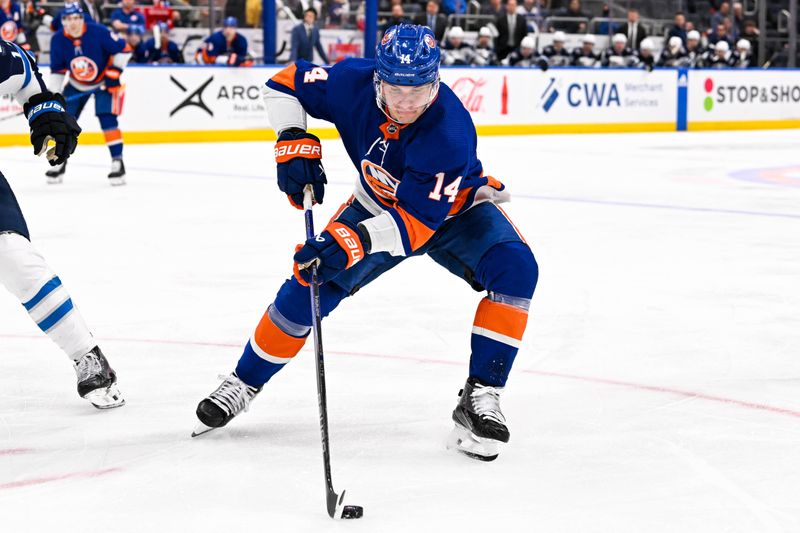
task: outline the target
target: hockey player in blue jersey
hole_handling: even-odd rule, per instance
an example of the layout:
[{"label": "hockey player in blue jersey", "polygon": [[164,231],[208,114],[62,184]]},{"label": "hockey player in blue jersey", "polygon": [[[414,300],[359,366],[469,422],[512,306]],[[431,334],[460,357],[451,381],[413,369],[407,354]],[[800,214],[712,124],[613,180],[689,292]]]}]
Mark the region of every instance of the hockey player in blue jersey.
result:
[{"label": "hockey player in blue jersey", "polygon": [[429,28],[404,24],[387,29],[377,50],[377,59],[349,59],[327,68],[300,61],[289,66],[267,82],[264,93],[270,123],[279,135],[275,148],[279,187],[296,207],[302,203],[305,186],[312,186],[315,201],[322,203],[326,182],[319,139],[306,131],[306,115],[333,122],[359,175],[354,193],[320,235],[307,241],[295,254],[295,275],[283,284],[246,345],[234,372],[196,408],[200,424],[194,434],[223,426],[248,406],[267,381],[297,354],[305,342],[312,323],[308,286],[310,265],[317,264],[322,314],[326,317],[343,300],[409,257],[425,254],[478,291],[487,293],[478,305],[472,329],[469,375],[452,416],[456,424],[450,443],[463,452],[486,461],[496,458],[499,444],[509,441],[509,432],[498,402],[521,342],[538,276],[538,266],[527,243],[497,204],[509,198],[503,183],[485,174],[476,153],[477,135],[471,117],[451,89],[439,81],[440,51]]},{"label": "hockey player in blue jersey", "polygon": [[[51,269],[41,254],[32,246],[27,225],[15,196],[4,176],[0,172],[0,283],[18,298],[33,320],[73,361],[77,377],[79,394],[98,408],[118,407],[124,403],[116,384],[116,377],[58,276]],[[65,111],[66,105],[63,96],[48,91],[32,58],[17,45],[0,39],[0,96],[13,95],[22,106],[30,126],[31,138],[35,155],[46,155],[51,164],[60,164],[67,160],[75,149],[81,130],[76,121]]]},{"label": "hockey player in blue jersey", "polygon": [[173,41],[169,39],[169,26],[165,22],[160,22],[157,26],[159,30],[158,43],[155,36],[147,40],[144,44],[144,55],[146,63],[169,64],[184,64],[184,58],[177,44]]},{"label": "hockey player in blue jersey", "polygon": [[[112,167],[108,177],[111,185],[123,185],[125,181],[125,167],[123,161],[123,141],[117,118],[121,114],[124,98],[124,87],[120,81],[120,76],[131,56],[131,50],[124,39],[103,26],[85,22],[82,8],[77,4],[70,4],[62,12],[63,31],[54,34],[51,41],[51,73],[50,88],[54,91],[64,91],[68,112],[77,119],[92,96],[94,96],[95,111],[112,158]],[[61,183],[66,169],[66,161],[47,173],[49,183]],[[68,77],[66,87],[64,77]]]},{"label": "hockey player in blue jersey", "polygon": [[12,42],[22,46],[27,42],[25,34],[25,30],[23,22],[23,13],[20,4],[11,0],[0,0],[0,38],[7,41]]},{"label": "hockey player in blue jersey", "polygon": [[214,33],[205,40],[201,48],[196,51],[195,59],[198,64],[213,64],[235,66],[252,66],[252,60],[248,53],[248,43],[246,38],[241,34],[237,32],[238,22],[236,18],[231,16],[224,19],[222,30]]}]

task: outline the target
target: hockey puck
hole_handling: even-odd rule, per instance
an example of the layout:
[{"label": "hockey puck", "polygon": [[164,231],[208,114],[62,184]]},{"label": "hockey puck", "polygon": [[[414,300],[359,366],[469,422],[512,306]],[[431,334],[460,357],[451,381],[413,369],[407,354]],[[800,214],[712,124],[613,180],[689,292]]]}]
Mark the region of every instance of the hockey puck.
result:
[{"label": "hockey puck", "polygon": [[349,505],[343,507],[341,518],[344,519],[360,519],[363,515],[363,507],[359,506],[353,506]]}]

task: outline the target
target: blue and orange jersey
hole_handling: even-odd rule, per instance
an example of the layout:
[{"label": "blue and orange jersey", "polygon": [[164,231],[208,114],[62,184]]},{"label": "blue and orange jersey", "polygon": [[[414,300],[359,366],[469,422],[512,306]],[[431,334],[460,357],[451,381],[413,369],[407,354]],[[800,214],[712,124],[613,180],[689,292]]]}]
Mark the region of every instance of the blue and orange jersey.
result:
[{"label": "blue and orange jersey", "polygon": [[0,38],[10,42],[15,42],[19,34],[24,32],[23,15],[21,5],[15,2],[10,2],[5,9],[0,6]]},{"label": "blue and orange jersey", "polygon": [[376,104],[373,80],[375,60],[351,57],[331,67],[322,67],[300,60],[286,68],[267,82],[269,87],[296,97],[309,115],[333,123],[337,128],[349,157],[360,174],[356,184],[355,198],[376,216],[388,210],[400,234],[406,256],[420,247],[429,239],[448,217],[458,215],[473,205],[477,189],[492,179],[483,176],[482,164],[477,157],[477,135],[471,116],[451,89],[442,83],[437,97],[427,110],[412,124],[400,125],[388,118]]},{"label": "blue and orange jersey", "polygon": [[69,73],[70,84],[80,90],[89,90],[100,84],[103,80],[115,54],[132,51],[125,40],[105,27],[92,23],[85,23],[83,34],[74,40],[63,31],[54,34],[51,43],[51,72],[58,74],[64,74]]},{"label": "blue and orange jersey", "polygon": [[218,56],[224,55],[229,57],[227,64],[238,66],[247,59],[248,43],[246,38],[242,35],[237,33],[232,42],[228,43],[222,31],[219,31],[214,33],[206,39],[198,52],[198,61],[207,64],[215,64]]},{"label": "blue and orange jersey", "polygon": [[156,63],[168,61],[174,63],[184,63],[184,59],[177,44],[169,39],[165,47],[162,40],[157,47],[155,38],[149,38],[144,44],[144,62],[151,63]]}]

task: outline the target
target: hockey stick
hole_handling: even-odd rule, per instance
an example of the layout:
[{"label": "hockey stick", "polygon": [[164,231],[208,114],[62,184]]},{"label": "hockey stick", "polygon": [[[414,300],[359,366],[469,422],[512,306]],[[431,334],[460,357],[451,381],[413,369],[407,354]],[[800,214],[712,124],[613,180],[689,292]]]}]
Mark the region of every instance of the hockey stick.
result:
[{"label": "hockey stick", "polygon": [[[357,519],[363,517],[363,508],[359,506],[343,506],[345,491],[338,495],[333,490],[330,459],[326,390],[321,329],[321,314],[319,290],[319,284],[317,280],[317,263],[310,265],[311,275],[311,282],[309,282],[311,311],[312,311],[314,345],[317,370],[316,375],[320,421],[321,437],[326,488],[326,496],[327,510],[330,517],[336,519]],[[305,187],[303,204],[305,218],[306,238],[311,239],[315,237],[312,208],[313,202],[313,197],[311,185]]]}]

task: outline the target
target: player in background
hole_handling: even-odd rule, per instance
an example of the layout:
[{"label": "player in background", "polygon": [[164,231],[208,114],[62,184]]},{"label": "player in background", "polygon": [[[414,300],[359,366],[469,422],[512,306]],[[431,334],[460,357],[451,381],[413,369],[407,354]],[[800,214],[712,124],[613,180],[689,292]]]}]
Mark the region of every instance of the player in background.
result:
[{"label": "player in background", "polygon": [[535,67],[544,65],[545,70],[548,65],[544,58],[540,59],[536,53],[535,42],[532,36],[525,36],[522,40],[518,49],[510,53],[503,62],[509,66],[518,67]]},{"label": "player in background", "polygon": [[159,40],[157,44],[155,35],[144,43],[145,63],[174,64],[184,64],[184,58],[177,44],[169,39],[169,27],[167,23],[163,22],[159,22],[157,26],[159,30]]},{"label": "player in background", "polygon": [[145,33],[144,26],[138,25],[129,25],[125,33],[125,39],[131,51],[131,56],[128,63],[143,64],[147,63],[147,56],[143,37]]},{"label": "player in background", "polygon": [[[71,4],[62,13],[63,32],[54,33],[51,43],[51,73],[50,88],[54,91],[64,91],[68,112],[77,119],[92,96],[94,96],[95,113],[100,123],[112,160],[111,171],[108,175],[110,184],[116,186],[125,184],[125,168],[123,160],[123,141],[117,118],[123,110],[124,88],[120,81],[120,76],[131,56],[131,49],[123,38],[101,25],[85,22],[83,9],[76,4]],[[46,173],[49,183],[61,183],[66,169],[66,160],[60,165]],[[64,87],[65,77],[68,83]]]},{"label": "player in background", "polygon": [[691,68],[700,67],[702,58],[705,51],[700,42],[700,33],[696,30],[692,30],[687,33],[686,48],[686,56],[683,61],[679,66]]},{"label": "player in background", "polygon": [[718,69],[732,67],[735,59],[728,42],[724,40],[719,40],[712,49],[711,45],[703,58],[703,68],[716,68]]},{"label": "player in background", "polygon": [[669,38],[667,45],[662,51],[656,63],[656,67],[676,67],[681,66],[686,62],[687,54],[684,49],[682,39],[678,36],[674,36]]},{"label": "player in background", "polygon": [[307,114],[334,123],[358,175],[355,192],[321,233],[297,248],[294,276],[284,282],[247,343],[235,369],[220,386],[198,405],[199,433],[223,426],[248,406],[264,385],[298,353],[308,338],[312,322],[308,286],[310,265],[317,264],[322,315],[327,316],[340,302],[411,256],[426,255],[484,295],[478,306],[473,323],[468,377],[452,416],[456,425],[449,445],[484,461],[496,458],[498,445],[509,441],[509,433],[499,402],[525,330],[530,303],[538,277],[538,266],[528,245],[497,204],[510,199],[502,182],[485,174],[476,153],[477,135],[470,115],[450,88],[439,81],[440,50],[429,27],[405,24],[388,28],[377,49],[375,59],[349,58],[331,67],[321,67],[299,60],[269,79],[263,91],[270,123],[279,136],[275,148],[279,187],[295,207],[302,205],[304,188],[311,185],[315,202],[322,203],[326,181],[319,139],[306,131]]},{"label": "player in background", "polygon": [[85,0],[75,1],[77,0],[65,0],[65,5],[50,22],[51,30],[55,33],[59,32],[63,29],[62,19],[65,10],[73,6],[78,6],[83,10],[84,16],[84,21],[87,23],[98,23],[93,17],[90,10],[87,9],[88,5]]},{"label": "player in background", "polygon": [[751,45],[749,41],[745,39],[740,39],[736,44],[736,49],[732,55],[731,66],[735,68],[753,68],[758,66],[757,61],[753,56],[751,52]]},{"label": "player in background", "polygon": [[612,36],[611,42],[611,46],[602,52],[601,61],[603,67],[630,67],[635,65],[638,61],[632,49],[627,46],[627,38],[625,34],[618,33]]},{"label": "player in background", "polygon": [[485,26],[480,28],[478,35],[478,41],[475,47],[473,56],[470,62],[470,66],[494,66],[499,65],[499,61],[495,52],[494,47],[491,30]]},{"label": "player in background", "polygon": [[13,0],[0,0],[0,38],[7,41],[15,43],[26,49],[27,49],[27,41],[25,32],[23,12],[21,5]]},{"label": "player in background", "polygon": [[453,26],[447,32],[447,36],[444,45],[441,47],[442,51],[442,64],[449,66],[462,66],[469,65],[474,55],[474,48],[469,44],[464,41],[464,30],[458,26]]},{"label": "player in background", "polygon": [[572,55],[572,66],[589,67],[601,67],[601,62],[600,54],[594,50],[596,40],[594,34],[585,34],[582,38],[582,46],[573,50]]},{"label": "player in background", "polygon": [[248,43],[246,38],[241,34],[237,32],[238,22],[235,17],[229,16],[224,19],[223,29],[214,33],[205,40],[201,48],[196,51],[195,59],[198,64],[215,64],[247,67],[253,64],[252,59],[248,53]]},{"label": "player in background", "polygon": [[128,30],[130,26],[140,26],[144,27],[145,23],[145,15],[135,7],[135,0],[122,0],[119,8],[113,11],[111,15],[111,28],[118,33],[123,34]]},{"label": "player in background", "polygon": [[566,36],[563,31],[556,31],[553,35],[553,44],[547,46],[542,50],[542,55],[547,61],[549,66],[553,67],[568,66],[572,63],[572,57],[565,47]]},{"label": "player in background", "polygon": [[[100,409],[121,406],[124,402],[117,388],[116,377],[58,276],[50,268],[41,254],[32,246],[27,225],[15,196],[4,176],[0,172],[0,282],[19,300],[36,324],[72,360],[77,377],[78,394]],[[30,126],[31,140],[36,155],[46,155],[51,164],[60,164],[67,160],[75,149],[81,130],[76,121],[65,111],[66,106],[63,96],[48,91],[33,59],[18,45],[0,39],[0,96],[13,95],[22,106]],[[51,141],[55,147],[47,147]]]},{"label": "player in background", "polygon": [[643,68],[648,71],[652,71],[655,65],[655,57],[654,52],[655,46],[652,38],[648,37],[641,41],[637,55],[638,63],[638,68]]}]

